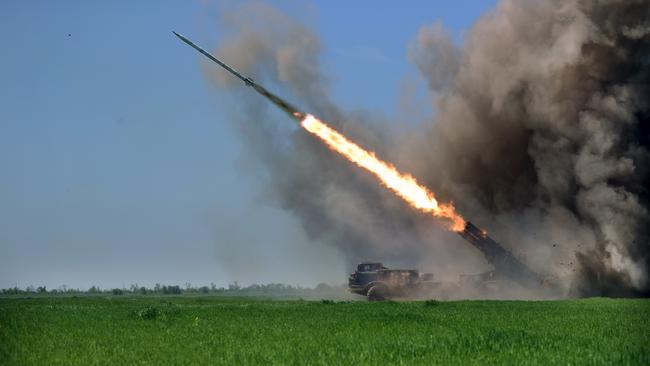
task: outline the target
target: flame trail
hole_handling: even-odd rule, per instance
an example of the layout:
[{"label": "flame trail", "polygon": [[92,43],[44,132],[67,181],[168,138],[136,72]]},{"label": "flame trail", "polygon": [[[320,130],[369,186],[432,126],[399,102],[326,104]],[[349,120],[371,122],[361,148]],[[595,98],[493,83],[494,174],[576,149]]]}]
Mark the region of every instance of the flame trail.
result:
[{"label": "flame trail", "polygon": [[465,230],[465,221],[462,216],[457,213],[453,204],[439,204],[433,193],[425,187],[419,184],[413,176],[399,172],[394,166],[377,158],[373,152],[368,152],[341,134],[313,116],[308,114],[301,120],[301,126],[322,140],[333,150],[344,156],[350,161],[374,174],[386,187],[390,189],[412,206],[424,212],[429,212],[434,216],[444,218],[450,221],[448,226],[452,231],[459,232]]}]

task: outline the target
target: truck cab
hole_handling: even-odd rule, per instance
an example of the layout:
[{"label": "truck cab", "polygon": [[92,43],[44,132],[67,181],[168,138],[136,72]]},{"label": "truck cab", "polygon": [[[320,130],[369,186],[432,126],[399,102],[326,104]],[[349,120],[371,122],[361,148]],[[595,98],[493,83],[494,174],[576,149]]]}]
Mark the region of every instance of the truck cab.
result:
[{"label": "truck cab", "polygon": [[354,293],[365,296],[367,295],[367,285],[378,280],[378,271],[388,269],[380,262],[360,262],[355,271],[350,274],[348,284],[349,290]]},{"label": "truck cab", "polygon": [[398,298],[411,297],[423,289],[423,286],[428,286],[433,279],[433,275],[429,273],[425,274],[420,274],[418,270],[412,269],[389,269],[379,262],[363,262],[358,265],[356,270],[350,275],[348,283],[349,291],[353,293],[368,297],[369,300],[384,300],[392,298]]}]

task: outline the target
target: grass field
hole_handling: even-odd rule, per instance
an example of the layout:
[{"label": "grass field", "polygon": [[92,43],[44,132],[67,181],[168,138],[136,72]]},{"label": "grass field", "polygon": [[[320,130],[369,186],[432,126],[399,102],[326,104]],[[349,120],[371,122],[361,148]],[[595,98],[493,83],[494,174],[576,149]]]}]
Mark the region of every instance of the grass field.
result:
[{"label": "grass field", "polygon": [[601,299],[537,302],[499,301],[421,302],[369,302],[287,301],[248,299],[227,299],[216,297],[125,298],[107,297],[0,299],[0,365],[113,365],[268,364],[495,364],[650,364],[650,301]]}]

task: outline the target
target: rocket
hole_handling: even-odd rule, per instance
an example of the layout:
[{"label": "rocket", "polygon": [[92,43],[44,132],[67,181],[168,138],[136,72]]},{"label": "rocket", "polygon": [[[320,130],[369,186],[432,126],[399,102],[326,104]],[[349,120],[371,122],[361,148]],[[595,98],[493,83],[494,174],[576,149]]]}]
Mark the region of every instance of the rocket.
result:
[{"label": "rocket", "polygon": [[289,103],[269,91],[249,77],[243,75],[236,70],[204,50],[182,35],[174,31],[173,30],[174,35],[206,57],[228,71],[233,75],[241,80],[248,86],[253,88],[253,89],[273,103],[288,114],[292,118],[300,121],[307,115],[300,111]]}]

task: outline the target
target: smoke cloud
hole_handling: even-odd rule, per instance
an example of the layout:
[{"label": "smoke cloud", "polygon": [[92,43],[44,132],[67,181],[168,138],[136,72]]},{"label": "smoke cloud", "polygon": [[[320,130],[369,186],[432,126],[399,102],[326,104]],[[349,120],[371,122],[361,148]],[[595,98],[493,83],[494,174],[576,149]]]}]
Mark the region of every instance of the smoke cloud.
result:
[{"label": "smoke cloud", "polygon": [[[457,49],[440,23],[423,27],[408,49],[408,57],[417,67],[432,92],[436,115],[418,126],[401,126],[399,135],[388,122],[371,120],[365,112],[339,110],[329,96],[327,76],[322,73],[319,61],[322,46],[313,30],[265,3],[253,3],[223,11],[219,24],[227,34],[216,54],[265,85],[278,85],[278,92],[331,125],[400,168],[413,174],[446,201],[453,200],[465,217],[490,230],[490,234],[537,271],[564,284],[565,290],[584,295],[632,296],[649,294],[648,270],[650,265],[649,172],[650,3],[640,0],[502,1],[497,8],[480,18],[466,36],[463,46]],[[237,104],[231,107],[232,125],[246,145],[242,167],[259,178],[263,196],[272,204],[296,214],[311,240],[338,247],[351,264],[362,259],[379,259],[396,266],[426,266],[438,274],[476,273],[489,268],[477,252],[428,216],[413,211],[368,175],[327,150],[320,142],[270,113],[270,105],[217,68],[210,68],[207,72],[223,87],[241,89]]]}]

